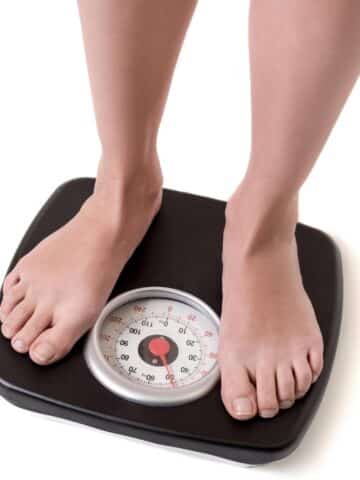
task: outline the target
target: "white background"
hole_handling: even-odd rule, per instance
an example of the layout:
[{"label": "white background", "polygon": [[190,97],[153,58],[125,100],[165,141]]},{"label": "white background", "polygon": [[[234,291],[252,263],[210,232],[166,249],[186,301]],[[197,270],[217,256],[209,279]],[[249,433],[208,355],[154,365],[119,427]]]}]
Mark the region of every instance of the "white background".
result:
[{"label": "white background", "polygon": [[[343,474],[345,467],[351,472],[358,471],[358,455],[360,388],[360,302],[356,289],[360,279],[360,230],[358,225],[360,84],[354,90],[319,161],[303,189],[301,204],[301,221],[323,229],[335,237],[342,250],[345,276],[345,305],[341,338],[332,377],[320,410],[302,444],[290,458],[268,466],[245,470],[234,464],[166,449],[69,423],[57,421],[18,409],[0,399],[0,429],[1,477],[7,470],[11,478],[106,478],[127,476],[154,478],[225,478],[313,478],[322,479]],[[75,0],[1,1],[0,6],[0,185],[1,237],[0,275],[4,275],[14,250],[35,213],[58,184],[72,177],[95,174],[99,151]],[[247,47],[247,0],[201,0],[189,31],[175,76],[161,130],[159,149],[165,176],[165,186],[223,199],[228,198],[244,172],[249,152],[249,89]]]}]

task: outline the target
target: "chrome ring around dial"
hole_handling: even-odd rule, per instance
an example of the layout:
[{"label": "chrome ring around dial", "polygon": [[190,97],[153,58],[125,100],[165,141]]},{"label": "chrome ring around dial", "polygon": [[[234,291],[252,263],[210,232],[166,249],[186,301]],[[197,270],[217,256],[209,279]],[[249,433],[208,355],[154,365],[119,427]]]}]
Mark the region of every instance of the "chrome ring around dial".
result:
[{"label": "chrome ring around dial", "polygon": [[209,392],[219,378],[219,369],[217,361],[219,326],[219,317],[205,302],[186,292],[170,288],[160,287],[144,287],[123,293],[111,300],[104,308],[90,333],[85,348],[85,358],[90,371],[101,384],[117,395],[138,403],[156,406],[167,406],[183,404],[195,400]]}]

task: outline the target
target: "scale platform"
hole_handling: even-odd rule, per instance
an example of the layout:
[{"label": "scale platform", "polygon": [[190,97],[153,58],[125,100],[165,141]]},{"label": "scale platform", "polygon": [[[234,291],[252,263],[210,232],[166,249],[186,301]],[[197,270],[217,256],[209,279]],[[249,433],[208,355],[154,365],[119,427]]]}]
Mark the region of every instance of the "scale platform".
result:
[{"label": "scale platform", "polygon": [[[251,465],[265,464],[286,457],[298,446],[319,406],[329,378],[335,354],[340,329],[342,305],[342,269],[339,251],[331,238],[319,230],[298,223],[296,231],[303,282],[314,306],[325,341],[324,371],[306,396],[289,409],[282,411],[273,419],[256,418],[245,422],[236,421],[227,414],[221,402],[219,383],[204,397],[182,406],[152,406],[137,404],[119,397],[103,387],[90,372],[84,358],[84,338],[79,341],[71,353],[63,360],[52,366],[40,367],[31,362],[28,357],[15,353],[6,339],[0,335],[0,392],[9,402],[26,409],[71,420],[105,430],[157,443],[209,454]],[[170,190],[164,190],[163,205],[144,239],[123,271],[110,297],[114,297],[125,291],[142,287],[160,286],[183,290],[203,300],[219,315],[221,306],[221,252],[225,202]],[[9,267],[9,272],[21,258],[43,239],[73,217],[93,190],[94,178],[81,178],[69,181],[58,188],[39,212],[21,242]]]}]

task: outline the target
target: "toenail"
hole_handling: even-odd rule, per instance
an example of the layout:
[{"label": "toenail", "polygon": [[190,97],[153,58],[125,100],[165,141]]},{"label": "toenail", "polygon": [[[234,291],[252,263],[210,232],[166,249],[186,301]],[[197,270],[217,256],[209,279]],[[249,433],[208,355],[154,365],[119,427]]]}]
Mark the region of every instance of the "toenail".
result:
[{"label": "toenail", "polygon": [[294,403],[294,401],[292,400],[284,400],[286,401],[281,401],[280,404],[280,408],[283,409],[287,409],[291,407]]},{"label": "toenail", "polygon": [[16,351],[20,353],[24,353],[26,350],[26,346],[25,342],[20,339],[16,339],[12,344],[13,347]]},{"label": "toenail", "polygon": [[54,357],[55,353],[53,346],[48,343],[43,342],[45,343],[41,343],[34,349],[33,354],[39,361],[43,362],[47,362],[51,360]]},{"label": "toenail", "polygon": [[278,409],[265,409],[260,411],[260,416],[263,418],[271,418],[275,416],[278,412]]},{"label": "toenail", "polygon": [[243,416],[252,415],[254,412],[253,403],[250,398],[246,397],[238,397],[240,398],[236,398],[233,402],[233,407],[234,411],[237,416]]},{"label": "toenail", "polygon": [[6,324],[3,324],[1,330],[4,336],[8,338],[11,336],[11,331],[10,327]]}]

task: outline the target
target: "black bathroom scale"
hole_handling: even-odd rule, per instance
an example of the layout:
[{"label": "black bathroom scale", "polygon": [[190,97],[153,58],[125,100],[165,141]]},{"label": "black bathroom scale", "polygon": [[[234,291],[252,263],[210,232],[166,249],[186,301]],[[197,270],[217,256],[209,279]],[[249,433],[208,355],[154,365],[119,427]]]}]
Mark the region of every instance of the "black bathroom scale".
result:
[{"label": "black bathroom scale", "polygon": [[[258,465],[278,460],[288,455],[299,445],[319,406],[329,378],[335,354],[341,321],[342,299],[342,269],[339,251],[330,237],[318,230],[298,223],[296,233],[303,281],[317,314],[325,344],[324,370],[307,395],[288,410],[283,410],[273,419],[256,418],[244,422],[236,421],[227,414],[221,402],[218,369],[216,358],[221,298],[221,254],[225,202],[170,190],[164,190],[163,204],[148,232],[121,274],[101,315],[91,333],[79,341],[68,357],[54,365],[43,367],[33,364],[28,357],[14,352],[8,340],[0,336],[0,393],[10,402],[23,408],[71,420],[105,430],[161,444],[218,456],[245,464]],[[18,261],[44,238],[70,220],[93,191],[94,179],[81,178],[72,180],[60,186],[41,209],[26,233],[9,267],[9,272]]]}]

